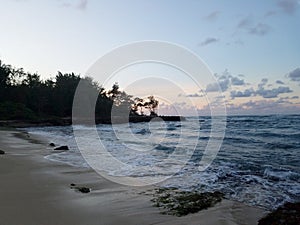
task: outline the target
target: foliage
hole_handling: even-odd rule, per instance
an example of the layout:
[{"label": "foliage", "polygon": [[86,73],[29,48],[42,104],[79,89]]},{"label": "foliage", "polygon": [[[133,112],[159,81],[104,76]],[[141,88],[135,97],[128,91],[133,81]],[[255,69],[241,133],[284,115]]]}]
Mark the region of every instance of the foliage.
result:
[{"label": "foliage", "polygon": [[133,99],[133,97],[125,92],[120,90],[118,83],[115,83],[112,87],[112,89],[107,91],[90,77],[81,78],[80,76],[73,73],[63,73],[59,71],[55,77],[46,80],[42,80],[39,74],[35,73],[24,72],[23,68],[13,68],[12,66],[3,64],[0,59],[0,119],[28,119],[41,118],[56,117],[60,118],[65,117],[67,118],[72,116],[72,107],[74,95],[79,82],[83,81],[89,88],[93,89],[98,96],[95,109],[95,116],[98,118],[110,118],[113,105],[117,112],[126,112],[132,115],[144,115],[144,110],[148,110],[151,115],[156,115],[156,110],[159,102],[151,95],[145,100],[138,98]]},{"label": "foliage", "polygon": [[20,103],[8,102],[2,102],[4,103],[0,103],[0,118],[4,120],[29,120],[36,119],[36,116],[33,111],[27,108],[27,107]]},{"label": "foliage", "polygon": [[138,97],[137,96],[134,100],[134,102],[132,105],[132,111],[136,114],[138,114],[138,112],[142,115],[144,114],[144,110],[146,109],[149,110],[150,115],[153,116],[157,116],[157,115],[156,111],[158,107],[159,101],[154,98],[154,96],[148,96],[146,100],[142,99]]}]

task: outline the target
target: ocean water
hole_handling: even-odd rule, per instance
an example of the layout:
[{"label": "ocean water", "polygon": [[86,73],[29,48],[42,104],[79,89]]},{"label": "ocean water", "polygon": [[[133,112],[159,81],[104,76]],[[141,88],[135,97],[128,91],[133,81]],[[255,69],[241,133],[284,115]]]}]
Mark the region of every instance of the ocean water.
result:
[{"label": "ocean water", "polygon": [[[167,187],[176,187],[183,190],[212,191],[217,190],[225,193],[227,198],[268,209],[274,209],[288,201],[300,201],[300,115],[273,115],[271,116],[230,116],[226,118],[226,132],[220,150],[210,166],[205,171],[199,171],[198,166],[211,135],[211,117],[189,117],[186,121],[176,122],[159,122],[111,125],[97,125],[96,128],[100,139],[93,138],[90,134],[94,129],[93,127],[79,126],[73,127],[77,130],[83,130],[86,135],[86,146],[90,149],[97,146],[96,142],[101,142],[109,154],[124,164],[129,166],[117,167],[113,170],[109,169],[105,172],[112,176],[121,177],[141,177],[145,179],[153,177],[171,177],[156,185]],[[63,127],[52,127],[26,128],[27,132],[41,135],[48,138],[49,142],[70,146],[71,151],[50,154],[45,158],[78,167],[89,167],[88,163],[82,157],[75,140],[72,125]],[[105,158],[102,158],[103,170],[105,170]]]}]

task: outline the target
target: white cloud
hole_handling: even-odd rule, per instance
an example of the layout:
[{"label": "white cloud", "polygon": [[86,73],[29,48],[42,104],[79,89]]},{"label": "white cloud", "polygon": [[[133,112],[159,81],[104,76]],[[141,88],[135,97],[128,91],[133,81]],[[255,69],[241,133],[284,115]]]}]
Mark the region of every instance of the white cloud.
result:
[{"label": "white cloud", "polygon": [[298,8],[299,7],[298,0],[280,0],[278,3],[278,5],[285,13],[290,14],[294,14]]},{"label": "white cloud", "polygon": [[207,38],[199,45],[204,46],[205,46],[209,44],[215,43],[219,41],[219,39],[213,37],[209,37]]},{"label": "white cloud", "polygon": [[267,14],[266,12],[264,16],[267,17],[271,17],[276,15],[278,13],[276,11],[270,10],[272,11],[268,11]]},{"label": "white cloud", "polygon": [[88,3],[88,0],[79,0],[76,4],[75,1],[69,1],[63,0],[62,5],[62,6],[67,7],[69,7],[77,9],[84,11],[87,7]]},{"label": "white cloud", "polygon": [[258,23],[256,26],[249,29],[249,33],[255,35],[263,36],[267,34],[271,31],[271,27],[269,25],[262,23]]},{"label": "white cloud", "polygon": [[300,105],[291,103],[292,102],[284,101],[283,99],[279,100],[273,101],[275,100],[265,100],[255,101],[251,100],[245,103],[239,104],[241,105],[229,104],[227,106],[227,110],[228,114],[235,115],[245,115],[272,114],[279,114],[283,113],[284,114],[299,113],[300,109]]},{"label": "white cloud", "polygon": [[237,77],[232,77],[231,80],[232,85],[240,86],[245,85],[245,81],[244,80]]},{"label": "white cloud", "polygon": [[88,0],[80,0],[77,6],[77,8],[81,10],[85,10],[87,6],[88,2]]},{"label": "white cloud", "polygon": [[248,33],[254,35],[263,36],[267,34],[271,31],[271,27],[265,23],[259,22],[255,24],[251,16],[247,16],[238,23],[237,28],[237,29],[246,31]]},{"label": "white cloud", "polygon": [[248,16],[246,17],[239,22],[237,26],[239,29],[247,29],[251,26],[252,22],[252,20],[250,16]]},{"label": "white cloud", "polygon": [[203,18],[206,20],[211,22],[216,20],[220,14],[222,12],[218,11],[214,11],[212,12]]},{"label": "white cloud", "polygon": [[281,87],[271,89],[267,89],[261,88],[256,91],[256,94],[263,97],[264,98],[274,98],[278,97],[279,94],[289,93],[293,92],[289,87],[279,86]]},{"label": "white cloud", "polygon": [[287,76],[292,81],[300,82],[300,68],[296,68],[296,69],[288,73]]},{"label": "white cloud", "polygon": [[195,94],[190,94],[186,95],[186,97],[193,98],[204,97],[204,95],[203,94],[193,93]]},{"label": "white cloud", "polygon": [[284,84],[284,82],[280,80],[278,80],[277,79],[276,84]]},{"label": "white cloud", "polygon": [[263,78],[259,84],[258,83],[258,88],[262,88],[267,84],[268,80],[267,78]]},{"label": "white cloud", "polygon": [[[223,73],[223,75],[218,77],[218,82],[212,83],[207,85],[206,88],[206,92],[217,92],[221,89],[222,92],[226,91],[232,86],[242,86],[246,84],[243,78],[242,80],[241,78],[232,76],[226,69]],[[218,76],[217,74],[216,76]]]},{"label": "white cloud", "polygon": [[255,91],[251,88],[252,89],[247,89],[244,91],[231,91],[230,95],[232,99],[233,97],[233,99],[235,98],[246,97],[250,97],[254,95],[255,95]]}]

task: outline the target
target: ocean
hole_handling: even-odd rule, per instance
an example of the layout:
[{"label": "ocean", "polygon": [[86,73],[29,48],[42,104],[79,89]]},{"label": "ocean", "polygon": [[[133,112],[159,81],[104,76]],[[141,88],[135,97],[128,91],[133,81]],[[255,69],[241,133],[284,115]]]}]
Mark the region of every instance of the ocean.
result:
[{"label": "ocean", "polygon": [[176,122],[159,122],[110,125],[96,125],[99,138],[89,135],[95,128],[85,126],[43,127],[25,128],[28,133],[41,135],[57,145],[68,145],[71,151],[59,152],[54,152],[45,158],[77,167],[89,168],[89,164],[83,159],[81,152],[85,149],[78,149],[73,130],[83,130],[86,135],[86,141],[82,148],[86,147],[90,150],[98,146],[97,142],[101,142],[110,157],[117,159],[123,166],[112,167],[104,162],[108,162],[105,157],[96,158],[101,164],[104,172],[113,177],[124,177],[141,178],[146,180],[155,177],[163,181],[154,185],[165,187],[174,187],[184,190],[211,191],[220,191],[225,193],[226,198],[271,210],[288,201],[294,202],[300,200],[300,115],[273,115],[269,116],[227,116],[226,121],[226,127],[225,136],[217,156],[206,170],[199,171],[199,163],[202,159],[203,153],[210,139],[211,131],[211,117],[187,117],[186,121]]}]

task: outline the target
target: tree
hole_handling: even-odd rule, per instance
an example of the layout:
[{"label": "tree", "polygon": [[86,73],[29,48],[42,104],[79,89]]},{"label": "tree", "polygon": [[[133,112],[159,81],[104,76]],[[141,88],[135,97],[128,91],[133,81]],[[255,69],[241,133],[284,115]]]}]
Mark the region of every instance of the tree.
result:
[{"label": "tree", "polygon": [[123,115],[128,113],[131,114],[132,112],[132,105],[133,103],[132,96],[127,94],[125,91],[121,91],[120,92],[118,83],[115,83],[112,87],[112,89],[107,92],[108,97],[113,101],[113,105],[114,107],[112,108],[113,112],[112,111],[113,115],[123,116]]},{"label": "tree", "polygon": [[148,99],[148,107],[150,111],[150,115],[154,115],[157,116],[156,110],[158,106],[159,102],[159,101],[154,98],[154,96],[149,96]]},{"label": "tree", "polygon": [[27,72],[26,77],[22,82],[22,85],[28,86],[30,88],[34,88],[39,87],[42,83],[40,77],[41,76],[36,73],[32,74],[28,73]]},{"label": "tree", "polygon": [[0,61],[0,87],[2,88],[6,87],[10,85],[10,81],[11,77],[10,76],[12,72],[12,69],[10,65],[7,65],[3,64],[1,60]]},{"label": "tree", "polygon": [[136,97],[134,100],[131,108],[133,112],[133,114],[138,114],[138,111],[142,116],[144,113],[144,109],[148,109],[150,113],[150,115],[157,116],[156,110],[158,106],[159,102],[159,101],[154,98],[154,96],[149,96],[148,98],[147,96],[147,100],[141,99],[143,98]]},{"label": "tree", "polygon": [[156,115],[156,110],[158,106],[158,101],[151,95],[147,99],[137,98],[133,99],[133,96],[129,95],[124,91],[120,90],[118,83],[114,83],[111,90],[107,91],[90,77],[81,78],[80,76],[73,73],[64,73],[58,72],[56,76],[52,79],[42,80],[40,75],[36,73],[25,73],[23,68],[14,68],[9,65],[5,65],[0,59],[0,119],[9,118],[30,119],[34,118],[63,117],[72,117],[73,98],[78,85],[81,80],[87,88],[88,100],[90,100],[90,104],[94,104],[95,96],[97,97],[95,108],[96,117],[105,119],[111,117],[111,115],[124,116],[124,113],[129,113],[136,116],[143,115],[145,109],[149,110],[150,115]]},{"label": "tree", "polygon": [[11,66],[3,64],[1,60],[0,61],[0,102],[5,100],[8,96],[8,94],[7,90],[10,85],[10,76],[12,72],[12,70]]},{"label": "tree", "polygon": [[56,80],[55,85],[53,91],[53,95],[52,104],[54,108],[54,112],[56,116],[70,117],[72,114],[72,107],[74,95],[79,82],[80,82],[80,76],[73,73],[68,73],[62,74],[60,71],[56,76]]},{"label": "tree", "polygon": [[[115,101],[118,95],[120,94],[119,87],[118,83],[117,82],[113,84],[112,89],[107,92],[108,97],[113,101]],[[115,105],[119,104],[119,102],[114,102],[117,104]]]},{"label": "tree", "polygon": [[132,112],[132,114],[138,115],[138,111],[140,115],[143,115],[143,111],[144,101],[142,98],[136,97],[135,99],[134,97],[133,103],[131,108]]}]

